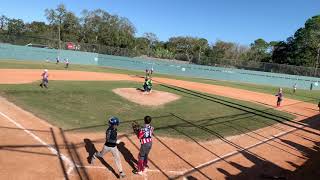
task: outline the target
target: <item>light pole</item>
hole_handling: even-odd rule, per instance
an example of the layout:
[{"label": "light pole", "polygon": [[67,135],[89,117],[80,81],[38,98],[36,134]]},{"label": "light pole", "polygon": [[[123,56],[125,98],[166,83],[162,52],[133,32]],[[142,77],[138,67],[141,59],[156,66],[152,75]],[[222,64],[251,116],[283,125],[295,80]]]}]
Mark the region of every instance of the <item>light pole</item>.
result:
[{"label": "light pole", "polygon": [[61,43],[61,26],[60,28],[61,24],[61,21],[59,21],[58,28],[58,58],[60,61],[60,57]]},{"label": "light pole", "polygon": [[60,44],[61,36],[61,32],[59,31],[61,31],[60,27],[60,23],[59,22],[58,29],[58,33],[59,47],[59,51],[61,48],[61,42]]}]

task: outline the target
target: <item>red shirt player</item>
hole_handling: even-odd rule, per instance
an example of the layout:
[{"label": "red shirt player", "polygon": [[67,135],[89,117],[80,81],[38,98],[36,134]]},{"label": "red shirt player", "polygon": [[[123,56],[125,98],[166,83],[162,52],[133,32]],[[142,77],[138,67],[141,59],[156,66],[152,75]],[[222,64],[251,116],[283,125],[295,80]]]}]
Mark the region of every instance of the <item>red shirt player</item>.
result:
[{"label": "red shirt player", "polygon": [[277,94],[276,93],[277,99],[277,107],[279,107],[280,106],[283,99],[283,95],[282,88],[279,88],[279,90]]},{"label": "red shirt player", "polygon": [[134,170],[133,173],[137,174],[142,175],[143,172],[145,168],[148,168],[148,155],[151,149],[152,145],[152,137],[154,129],[150,124],[152,120],[153,119],[149,116],[145,116],[144,119],[145,124],[144,127],[141,128],[138,134],[138,138],[139,138],[141,144],[141,148],[140,148],[138,164],[137,170]]},{"label": "red shirt player", "polygon": [[48,78],[49,76],[48,71],[46,68],[41,75],[42,77],[42,82],[41,82],[40,86],[42,89],[44,85],[45,88],[48,88]]}]

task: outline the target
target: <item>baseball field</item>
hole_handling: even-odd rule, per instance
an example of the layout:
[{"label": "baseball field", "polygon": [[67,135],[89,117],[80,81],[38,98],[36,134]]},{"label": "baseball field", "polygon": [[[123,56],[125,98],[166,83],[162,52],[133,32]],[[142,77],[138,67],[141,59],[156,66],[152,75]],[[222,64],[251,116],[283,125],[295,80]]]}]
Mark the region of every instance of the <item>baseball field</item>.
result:
[{"label": "baseball field", "polygon": [[[315,164],[319,155],[320,137],[320,119],[318,106],[320,91],[299,90],[294,94],[290,88],[284,88],[284,100],[281,107],[275,108],[277,87],[222,81],[174,76],[154,73],[154,90],[151,94],[145,95],[135,89],[142,87],[144,72],[94,66],[74,65],[67,69],[62,65],[40,62],[0,60],[0,162],[1,166],[0,179],[115,179],[119,177],[111,152],[93,164],[89,164],[88,160],[96,150],[100,151],[104,143],[108,117],[115,116],[120,118],[118,150],[121,152],[121,159],[127,179],[270,179],[276,178],[297,179],[317,177],[320,173]],[[154,141],[150,156],[150,167],[142,177],[131,172],[136,166],[140,143],[132,131],[131,122],[142,124],[144,115],[149,115],[153,118],[152,123],[155,129]],[[44,89],[39,86],[43,69],[49,69],[49,89]]]}]

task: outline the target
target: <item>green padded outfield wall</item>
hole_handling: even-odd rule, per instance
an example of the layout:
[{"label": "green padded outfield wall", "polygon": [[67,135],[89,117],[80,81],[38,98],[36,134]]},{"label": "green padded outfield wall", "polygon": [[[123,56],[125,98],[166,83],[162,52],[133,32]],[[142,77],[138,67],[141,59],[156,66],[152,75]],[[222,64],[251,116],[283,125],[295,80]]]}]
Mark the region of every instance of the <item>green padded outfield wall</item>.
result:
[{"label": "green padded outfield wall", "polygon": [[53,62],[59,56],[61,60],[68,58],[71,64],[83,64],[103,66],[108,66],[118,68],[144,71],[147,68],[153,68],[156,73],[169,74],[174,75],[194,77],[241,82],[269,85],[279,87],[292,87],[296,82],[299,89],[309,89],[312,82],[314,90],[320,90],[320,78],[290,75],[256,71],[252,71],[239,69],[226,68],[207,66],[188,64],[179,63],[167,61],[149,60],[138,58],[134,58],[115,56],[93,53],[76,51],[49,49],[3,44],[0,43],[0,59],[6,59],[42,61],[49,59]]}]

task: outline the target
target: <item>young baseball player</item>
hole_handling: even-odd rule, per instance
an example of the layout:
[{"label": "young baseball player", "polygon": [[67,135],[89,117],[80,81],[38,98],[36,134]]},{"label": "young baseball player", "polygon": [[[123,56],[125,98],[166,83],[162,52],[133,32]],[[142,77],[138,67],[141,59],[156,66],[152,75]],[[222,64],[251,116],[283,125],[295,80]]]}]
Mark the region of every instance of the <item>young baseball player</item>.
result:
[{"label": "young baseball player", "polygon": [[120,158],[119,152],[117,148],[117,126],[119,125],[120,121],[119,119],[115,117],[111,117],[108,122],[109,124],[109,126],[107,130],[106,131],[106,141],[104,145],[102,150],[100,152],[96,152],[93,157],[91,164],[93,164],[94,159],[97,157],[103,158],[104,154],[110,151],[111,151],[118,169],[119,171],[120,178],[125,177],[125,173],[123,171]]},{"label": "young baseball player", "polygon": [[281,104],[282,99],[283,101],[283,95],[282,88],[279,88],[279,90],[277,94],[274,96],[277,96],[277,106],[278,108]]},{"label": "young baseball player", "polygon": [[295,83],[293,87],[293,93],[295,93],[297,89],[297,83]]},{"label": "young baseball player", "polygon": [[154,129],[150,124],[152,120],[153,119],[149,116],[145,116],[144,119],[144,123],[145,121],[144,127],[140,128],[140,129],[137,135],[140,141],[141,145],[140,149],[138,162],[138,166],[136,170],[133,170],[133,173],[137,174],[142,175],[143,172],[145,168],[148,168],[148,155],[151,149],[152,145],[152,137]]},{"label": "young baseball player", "polygon": [[145,79],[144,85],[143,86],[145,94],[146,93],[150,93],[152,89],[152,80],[148,75]]},{"label": "young baseball player", "polygon": [[70,63],[68,58],[66,58],[65,61],[65,68],[68,68],[69,67],[69,63]]},{"label": "young baseball player", "polygon": [[48,88],[48,78],[49,76],[48,71],[46,68],[42,74],[41,73],[42,78],[42,82],[41,82],[40,86],[42,89],[44,85],[45,88]]}]

